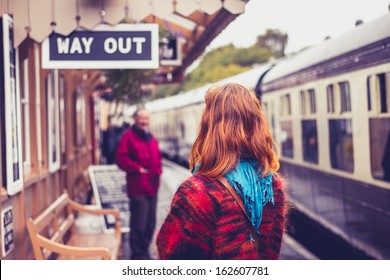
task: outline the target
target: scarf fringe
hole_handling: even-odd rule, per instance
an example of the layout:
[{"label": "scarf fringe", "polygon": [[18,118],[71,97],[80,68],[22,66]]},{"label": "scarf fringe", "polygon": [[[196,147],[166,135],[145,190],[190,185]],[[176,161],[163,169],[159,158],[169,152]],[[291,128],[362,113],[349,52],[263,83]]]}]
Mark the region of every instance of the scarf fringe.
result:
[{"label": "scarf fringe", "polygon": [[255,228],[258,234],[260,234],[259,229],[261,223],[263,208],[268,202],[272,202],[274,205],[274,195],[272,183],[273,174],[269,174],[264,177],[260,177],[258,170],[258,163],[254,160],[246,161],[242,160],[236,165],[235,169],[224,176],[233,187],[242,199],[247,212],[252,224]]}]

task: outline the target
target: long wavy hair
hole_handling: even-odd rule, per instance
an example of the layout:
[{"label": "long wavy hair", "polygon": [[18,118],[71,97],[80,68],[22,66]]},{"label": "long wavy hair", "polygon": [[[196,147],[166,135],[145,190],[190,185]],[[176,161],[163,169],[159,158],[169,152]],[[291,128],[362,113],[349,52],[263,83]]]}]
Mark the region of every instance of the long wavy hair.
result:
[{"label": "long wavy hair", "polygon": [[226,174],[233,170],[239,159],[254,159],[258,161],[259,171],[263,176],[269,173],[276,173],[279,167],[278,155],[279,151],[272,138],[265,115],[254,92],[238,84],[231,83],[220,87],[212,87],[206,92],[205,99],[206,106],[203,112],[198,135],[194,143],[190,156],[190,170],[198,168],[197,173],[202,174],[210,178],[217,178]]}]

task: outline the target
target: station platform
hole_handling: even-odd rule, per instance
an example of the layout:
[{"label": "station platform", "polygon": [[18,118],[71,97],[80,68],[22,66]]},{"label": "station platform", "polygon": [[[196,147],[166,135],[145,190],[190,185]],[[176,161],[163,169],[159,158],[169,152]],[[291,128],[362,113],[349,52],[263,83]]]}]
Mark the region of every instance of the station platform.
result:
[{"label": "station platform", "polygon": [[[159,229],[164,221],[167,214],[173,197],[177,189],[182,182],[192,174],[186,169],[168,160],[163,160],[163,173],[161,179],[161,183],[158,198],[157,221],[155,234],[150,249],[151,256],[157,260],[157,250],[155,241],[156,235]],[[317,259],[317,257],[312,254],[287,234],[284,234],[281,250],[280,259],[287,260]],[[129,237],[129,233],[124,233],[122,241],[122,259],[130,259]]]}]

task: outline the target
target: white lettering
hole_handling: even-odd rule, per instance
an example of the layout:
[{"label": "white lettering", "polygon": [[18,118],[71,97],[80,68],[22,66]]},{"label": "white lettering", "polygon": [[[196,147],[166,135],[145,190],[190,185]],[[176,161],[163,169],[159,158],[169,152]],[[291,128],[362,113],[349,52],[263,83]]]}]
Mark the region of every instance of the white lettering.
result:
[{"label": "white lettering", "polygon": [[126,46],[124,46],[124,40],[123,38],[119,38],[118,41],[118,45],[119,51],[123,54],[127,54],[131,51],[132,45],[131,38],[127,37],[126,40]]},{"label": "white lettering", "polygon": [[117,51],[117,40],[116,42],[115,38],[109,37],[111,38],[107,38],[104,42],[104,49],[106,53],[111,54]]},{"label": "white lettering", "polygon": [[94,39],[93,37],[89,37],[89,38],[82,37],[81,39],[84,45],[85,49],[85,53],[88,54],[89,54],[91,50],[90,49],[92,43]]},{"label": "white lettering", "polygon": [[69,38],[65,38],[63,41],[62,38],[57,38],[57,50],[59,54],[67,54],[69,51]]},{"label": "white lettering", "polygon": [[141,37],[134,37],[132,41],[136,43],[136,52],[137,54],[141,54],[142,52],[142,45],[146,40],[145,38]]},{"label": "white lettering", "polygon": [[82,54],[83,51],[82,48],[79,38],[75,37],[77,38],[74,38],[70,49],[70,53],[72,54],[76,52],[79,52],[77,53]]}]

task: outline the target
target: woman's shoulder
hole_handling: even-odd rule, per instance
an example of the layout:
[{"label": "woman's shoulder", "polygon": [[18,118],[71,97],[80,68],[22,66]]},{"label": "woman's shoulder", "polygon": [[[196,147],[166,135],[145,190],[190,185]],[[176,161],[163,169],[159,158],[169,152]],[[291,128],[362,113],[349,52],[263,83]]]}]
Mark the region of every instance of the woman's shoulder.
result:
[{"label": "woman's shoulder", "polygon": [[204,192],[210,192],[217,191],[220,187],[216,180],[211,179],[202,175],[196,174],[188,178],[184,181],[181,184],[179,188],[185,191],[189,191],[193,193]]},{"label": "woman's shoulder", "polygon": [[287,181],[285,177],[284,177],[280,174],[276,174],[273,178],[272,185],[273,183],[274,200],[276,204],[280,205],[284,205],[285,209],[286,214],[288,209],[289,208],[286,204],[287,200]]},{"label": "woman's shoulder", "polygon": [[188,199],[194,199],[203,201],[207,201],[211,202],[210,200],[216,201],[220,195],[221,191],[221,187],[219,183],[215,180],[209,178],[202,175],[195,174],[183,181],[180,185],[176,193],[176,196],[180,196],[185,197]]},{"label": "woman's shoulder", "polygon": [[277,173],[273,176],[272,181],[272,182],[274,189],[284,190],[282,191],[284,191],[287,185],[286,179],[281,175],[282,174]]}]

